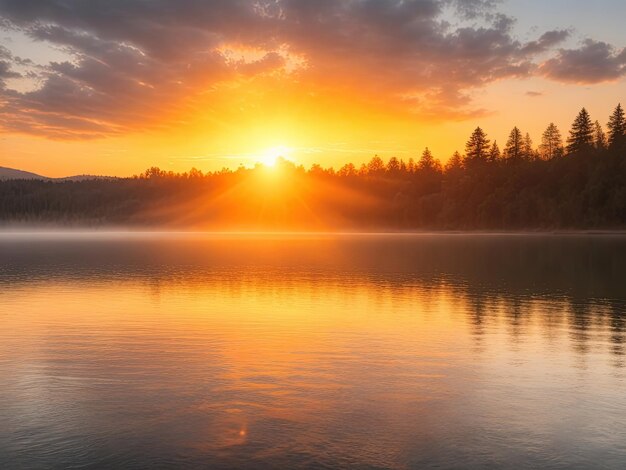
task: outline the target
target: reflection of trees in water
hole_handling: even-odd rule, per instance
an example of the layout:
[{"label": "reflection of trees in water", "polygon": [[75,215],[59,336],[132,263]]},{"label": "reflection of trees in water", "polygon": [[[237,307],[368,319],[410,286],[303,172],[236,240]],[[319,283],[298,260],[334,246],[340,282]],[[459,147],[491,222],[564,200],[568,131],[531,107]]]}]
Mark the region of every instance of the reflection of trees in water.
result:
[{"label": "reflection of trees in water", "polygon": [[504,301],[504,307],[505,317],[507,322],[510,340],[515,344],[519,343],[521,338],[523,338],[526,334],[525,328],[529,310],[523,299],[518,296],[514,296]]},{"label": "reflection of trees in water", "polygon": [[443,235],[417,236],[335,236],[239,238],[201,236],[163,237],[131,237],[125,240],[79,238],[31,242],[3,240],[0,244],[0,287],[20,283],[45,282],[50,279],[70,283],[123,279],[150,285],[155,299],[168,289],[199,289],[214,285],[244,295],[253,290],[306,289],[315,301],[331,291],[347,293],[357,288],[366,290],[378,306],[386,289],[403,296],[417,295],[425,313],[437,302],[423,297],[428,291],[434,298],[444,290],[454,300],[451,308],[463,313],[476,348],[483,348],[490,332],[504,330],[513,345],[530,335],[530,326],[539,325],[546,343],[560,336],[566,326],[570,345],[579,356],[588,355],[592,346],[605,342],[621,367],[626,353],[626,236]]},{"label": "reflection of trees in water", "polygon": [[616,358],[616,365],[623,367],[624,365],[626,353],[624,343],[625,343],[626,327],[626,310],[624,305],[614,301],[610,301],[608,307],[609,324],[611,333],[610,339],[611,341],[611,352]]},{"label": "reflection of trees in water", "polygon": [[474,341],[474,350],[478,353],[483,352],[485,348],[484,346],[486,329],[486,317],[488,317],[490,309],[485,306],[485,298],[481,295],[472,295],[468,297],[467,308],[467,314],[471,328],[470,330]]},{"label": "reflection of trees in water", "polygon": [[552,343],[566,332],[571,349],[582,359],[596,348],[601,351],[609,344],[608,350],[615,359],[614,365],[623,368],[626,364],[626,305],[623,301],[597,299],[592,301],[588,299],[557,297],[537,300],[527,299],[516,296],[508,297],[504,295],[490,297],[471,294],[466,297],[467,316],[471,334],[479,352],[485,351],[481,346],[489,343],[489,332],[498,333],[505,331],[512,350],[517,350],[519,344],[530,335],[530,325],[541,324],[541,334],[546,344]]},{"label": "reflection of trees in water", "polygon": [[485,351],[482,346],[489,343],[489,334],[505,331],[510,348],[514,351],[531,333],[530,328],[534,325],[540,325],[542,338],[546,344],[555,343],[565,330],[571,349],[582,358],[591,352],[594,348],[603,348],[609,343],[608,351],[616,357],[615,366],[622,367],[626,365],[626,302],[618,300],[588,299],[564,296],[544,296],[537,298],[503,294],[481,294],[470,288],[459,291],[465,298],[466,316],[477,352]]},{"label": "reflection of trees in water", "polygon": [[589,303],[585,301],[575,300],[570,305],[571,310],[569,334],[575,351],[581,354],[585,354],[589,352],[589,346],[590,336],[589,331],[593,324]]}]

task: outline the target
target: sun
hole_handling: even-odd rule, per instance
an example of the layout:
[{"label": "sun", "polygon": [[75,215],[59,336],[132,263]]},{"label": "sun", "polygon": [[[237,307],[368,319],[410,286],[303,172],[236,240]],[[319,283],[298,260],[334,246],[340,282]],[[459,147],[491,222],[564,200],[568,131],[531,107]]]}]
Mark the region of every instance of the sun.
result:
[{"label": "sun", "polygon": [[268,149],[264,152],[260,161],[264,165],[270,167],[274,167],[280,158],[289,159],[293,149],[283,145],[279,145]]}]

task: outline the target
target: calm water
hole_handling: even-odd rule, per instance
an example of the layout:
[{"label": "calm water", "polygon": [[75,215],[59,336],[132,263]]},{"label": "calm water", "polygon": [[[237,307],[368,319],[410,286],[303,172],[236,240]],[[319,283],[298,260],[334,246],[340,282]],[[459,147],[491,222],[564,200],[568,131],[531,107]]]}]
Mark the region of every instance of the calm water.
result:
[{"label": "calm water", "polygon": [[0,468],[426,468],[626,468],[626,236],[517,236],[471,235],[367,236],[86,235],[0,235]]}]

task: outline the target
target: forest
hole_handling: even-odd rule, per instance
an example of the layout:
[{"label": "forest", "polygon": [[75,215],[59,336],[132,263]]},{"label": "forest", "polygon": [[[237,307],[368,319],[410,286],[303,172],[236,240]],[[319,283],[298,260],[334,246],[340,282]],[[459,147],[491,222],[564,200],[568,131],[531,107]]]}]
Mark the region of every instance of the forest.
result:
[{"label": "forest", "polygon": [[0,182],[0,224],[5,227],[104,227],[236,230],[352,230],[379,231],[443,230],[593,230],[626,229],[626,120],[622,106],[618,105],[610,117],[606,129],[583,108],[576,117],[565,140],[555,124],[548,125],[536,148],[529,135],[514,127],[502,149],[478,126],[469,138],[463,154],[456,152],[443,166],[426,147],[419,159],[406,161],[394,157],[386,162],[377,156],[359,167],[349,163],[337,170],[314,165],[309,170],[281,158],[273,169],[261,165],[251,168],[228,169],[207,173],[194,169],[184,174],[167,172],[155,167],[140,175],[128,178],[77,181],[9,180]]}]

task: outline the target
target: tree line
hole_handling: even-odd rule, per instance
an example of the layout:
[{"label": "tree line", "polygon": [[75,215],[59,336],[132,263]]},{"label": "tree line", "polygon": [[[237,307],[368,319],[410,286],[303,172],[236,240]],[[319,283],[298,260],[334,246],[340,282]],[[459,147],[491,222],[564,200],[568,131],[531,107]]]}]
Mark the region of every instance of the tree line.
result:
[{"label": "tree line", "polygon": [[456,151],[444,166],[427,147],[418,160],[393,157],[386,162],[377,156],[359,166],[349,163],[336,170],[315,164],[308,169],[281,159],[272,175],[264,167],[229,169],[206,173],[194,169],[186,173],[172,173],[154,167],[135,177],[122,179],[55,182],[31,180],[0,181],[0,221],[5,225],[15,224],[165,226],[241,229],[467,230],[574,229],[626,229],[626,118],[622,106],[618,105],[609,118],[606,129],[583,108],[576,117],[565,141],[555,123],[549,124],[536,148],[529,135],[514,126],[503,149],[478,126],[466,142],[464,155]]}]

